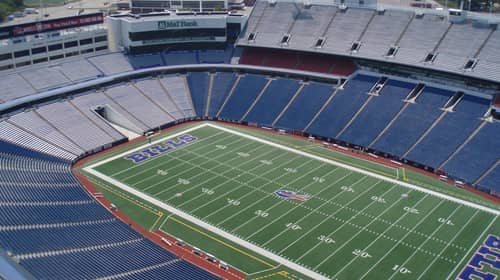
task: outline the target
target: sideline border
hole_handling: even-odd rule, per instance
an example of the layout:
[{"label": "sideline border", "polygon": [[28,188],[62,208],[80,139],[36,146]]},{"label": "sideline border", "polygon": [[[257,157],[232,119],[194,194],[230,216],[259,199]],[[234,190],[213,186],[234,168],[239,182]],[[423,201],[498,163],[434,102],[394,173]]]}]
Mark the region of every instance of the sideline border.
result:
[{"label": "sideline border", "polygon": [[210,123],[201,124],[143,145],[98,162],[83,168],[83,170],[134,195],[195,224],[204,228],[227,239],[286,266],[314,279],[326,280],[328,278],[319,273],[306,268],[301,265],[270,252],[258,246],[224,231],[208,223],[190,215],[155,198],[133,188],[95,170],[94,168],[129,154],[165,140],[205,127],[209,127],[217,129],[277,148],[296,154],[303,156],[359,173],[421,192],[466,206],[496,215],[500,215],[500,211],[457,198],[446,195],[441,193],[384,176],[355,167],[351,166],[305,152],[253,136],[237,131]]}]

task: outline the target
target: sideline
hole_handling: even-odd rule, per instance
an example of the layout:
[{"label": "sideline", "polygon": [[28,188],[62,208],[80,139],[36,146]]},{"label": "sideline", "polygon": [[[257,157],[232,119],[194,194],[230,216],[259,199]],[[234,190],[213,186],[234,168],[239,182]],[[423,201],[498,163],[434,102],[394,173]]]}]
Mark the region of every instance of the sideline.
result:
[{"label": "sideline", "polygon": [[497,210],[447,195],[431,190],[421,187],[384,176],[378,174],[345,164],[329,159],[315,155],[279,144],[265,140],[220,126],[209,123],[205,125],[230,133],[278,148],[297,154],[320,161],[344,168],[349,170],[392,183],[418,191],[437,197],[473,208],[496,215],[500,215],[500,210]]},{"label": "sideline", "polygon": [[434,196],[486,212],[496,215],[500,215],[500,211],[496,210],[437,192],[394,179],[390,178],[351,166],[305,152],[243,133],[224,127],[209,123],[204,123],[180,132],[141,146],[88,166],[83,169],[84,171],[110,183],[156,206],[164,209],[178,216],[225,238],[279,263],[284,265],[314,279],[323,280],[329,279],[321,274],[306,268],[289,260],[268,251],[254,244],[226,232],[209,223],[205,222],[142,192],[126,185],[116,180],[93,169],[96,167],[159,142],[196,130],[203,127],[210,127],[236,135],[261,143],[326,163],[344,168],[348,170],[389,182]]}]

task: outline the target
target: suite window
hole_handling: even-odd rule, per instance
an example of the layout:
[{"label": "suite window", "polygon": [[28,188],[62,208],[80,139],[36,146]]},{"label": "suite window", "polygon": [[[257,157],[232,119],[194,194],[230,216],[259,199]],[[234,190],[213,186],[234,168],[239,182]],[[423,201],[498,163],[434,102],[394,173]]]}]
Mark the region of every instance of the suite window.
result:
[{"label": "suite window", "polygon": [[46,62],[48,61],[48,58],[46,57],[38,59],[37,59],[33,61],[33,64],[36,64]]},{"label": "suite window", "polygon": [[29,56],[30,52],[29,50],[24,50],[20,51],[14,52],[14,57],[17,58],[27,56]]},{"label": "suite window", "polygon": [[60,54],[62,55],[51,56],[50,59],[51,60],[55,60],[64,58],[64,55]]},{"label": "suite window", "polygon": [[95,49],[96,53],[98,51],[105,50],[109,47],[105,46],[99,46],[101,47],[96,47]]},{"label": "suite window", "polygon": [[80,45],[85,45],[92,44],[92,39],[83,39],[85,40],[80,40]]},{"label": "suite window", "polygon": [[62,44],[56,44],[52,45],[49,45],[48,49],[50,50],[48,51],[53,51],[62,49],[63,45],[62,47]]},{"label": "suite window", "polygon": [[64,43],[64,48],[69,48],[76,47],[78,46],[78,42],[76,41],[72,41]]},{"label": "suite window", "polygon": [[0,61],[12,59],[12,55],[11,53],[8,53],[4,54],[0,54]]},{"label": "suite window", "polygon": [[107,36],[98,36],[100,37],[95,37],[95,41],[96,43],[99,42],[107,41]]},{"label": "suite window", "polygon": [[33,55],[36,54],[43,53],[47,52],[47,48],[44,46],[45,47],[33,48],[31,51]]}]

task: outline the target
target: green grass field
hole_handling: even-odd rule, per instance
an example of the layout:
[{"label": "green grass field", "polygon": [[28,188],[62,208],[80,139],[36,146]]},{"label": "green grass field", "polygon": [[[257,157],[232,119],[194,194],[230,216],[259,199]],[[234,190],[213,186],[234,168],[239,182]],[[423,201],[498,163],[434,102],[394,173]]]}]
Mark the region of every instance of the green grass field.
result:
[{"label": "green grass field", "polygon": [[[95,171],[89,177],[108,198],[147,228],[158,228],[212,253],[257,279],[270,276],[265,279],[287,279],[280,272],[290,271],[274,261],[198,226],[195,220],[199,220],[314,272],[333,279],[444,279],[455,278],[487,235],[500,233],[500,223],[495,214],[423,191],[403,186],[392,180],[376,177],[381,174],[393,179],[401,177],[400,171],[372,163],[333,154],[304,141],[239,129],[228,130],[202,124],[187,133],[198,138],[193,142],[153,157],[137,164],[126,158],[131,152],[112,157],[105,161],[94,161],[87,171]],[[120,184],[128,186],[190,216],[192,220],[173,215],[152,201],[141,200],[121,189]],[[489,202],[456,188],[444,186],[442,192],[490,206]],[[280,190],[292,191],[303,197],[305,201],[281,198],[275,193]],[[361,171],[341,166],[337,163],[360,167],[377,175],[365,174]],[[422,185],[432,185],[431,190],[440,189],[439,182],[423,181]],[[304,150],[313,155],[301,154]]]}]

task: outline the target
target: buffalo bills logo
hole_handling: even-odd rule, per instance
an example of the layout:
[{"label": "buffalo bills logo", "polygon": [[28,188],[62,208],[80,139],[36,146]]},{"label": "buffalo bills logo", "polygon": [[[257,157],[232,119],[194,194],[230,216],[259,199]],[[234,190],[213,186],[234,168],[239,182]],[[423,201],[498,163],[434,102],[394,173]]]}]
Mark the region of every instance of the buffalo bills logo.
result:
[{"label": "buffalo bills logo", "polygon": [[133,161],[136,164],[143,162],[149,159],[165,153],[180,147],[184,146],[197,140],[197,137],[187,134],[183,134],[185,135],[180,136],[175,140],[169,140],[152,146],[139,152],[138,152],[125,156],[125,159]]},{"label": "buffalo bills logo", "polygon": [[276,195],[281,198],[286,199],[294,200],[302,202],[304,202],[308,200],[308,196],[298,194],[292,191],[284,190],[279,190],[275,192],[275,196]]},{"label": "buffalo bills logo", "polygon": [[464,280],[481,279],[488,280],[492,280],[496,279],[500,272],[500,238],[494,235],[490,234],[480,247],[472,257],[465,268],[461,272],[457,279]]}]

